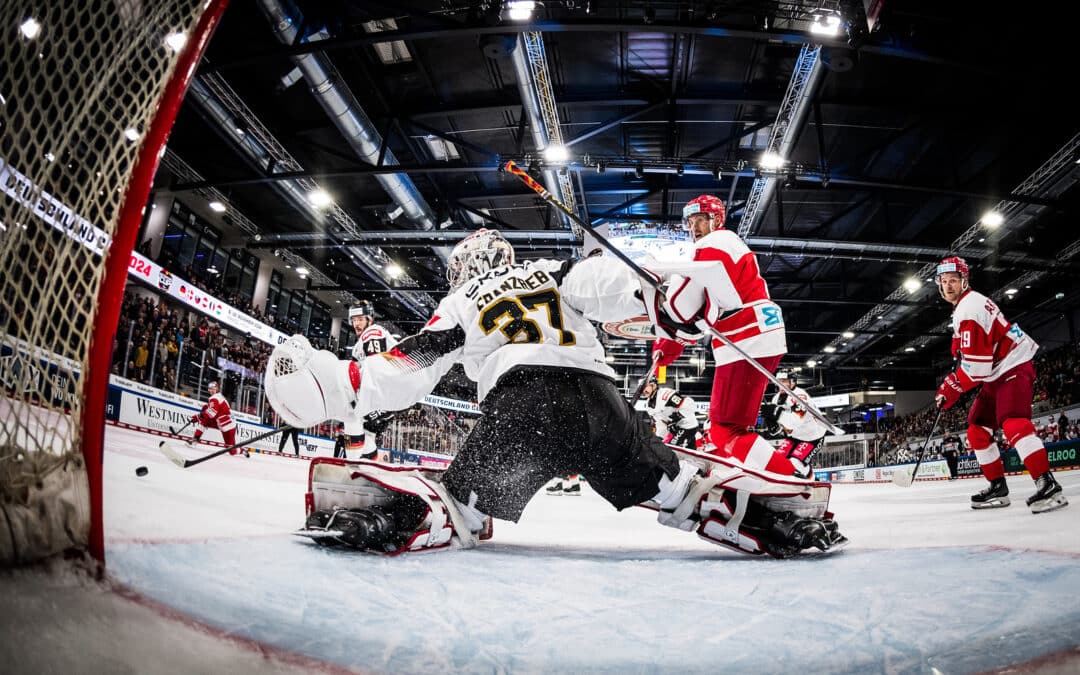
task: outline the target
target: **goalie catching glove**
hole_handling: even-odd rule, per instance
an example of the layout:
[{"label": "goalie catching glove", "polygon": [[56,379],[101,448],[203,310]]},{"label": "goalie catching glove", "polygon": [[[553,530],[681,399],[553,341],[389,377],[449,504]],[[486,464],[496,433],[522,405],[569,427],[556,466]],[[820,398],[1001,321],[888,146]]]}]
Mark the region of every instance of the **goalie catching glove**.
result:
[{"label": "goalie catching glove", "polygon": [[294,335],[273,350],[266,368],[264,385],[269,403],[286,423],[295,428],[308,428],[330,419],[349,421],[357,418],[356,393],[360,383],[360,370],[356,362],[338,360],[331,352],[314,349],[304,336]]}]

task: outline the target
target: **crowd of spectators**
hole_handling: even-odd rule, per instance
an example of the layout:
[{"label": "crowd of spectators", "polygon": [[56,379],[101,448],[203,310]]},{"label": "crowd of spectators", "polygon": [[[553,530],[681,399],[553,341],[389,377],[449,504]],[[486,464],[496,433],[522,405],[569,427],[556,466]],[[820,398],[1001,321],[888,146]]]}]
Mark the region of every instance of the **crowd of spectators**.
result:
[{"label": "crowd of spectators", "polygon": [[204,362],[218,372],[218,356],[253,373],[262,373],[272,349],[270,345],[250,337],[237,337],[217,322],[162,297],[143,294],[128,288],[124,296],[116,338],[114,343],[112,372],[142,383],[176,392],[184,379]]}]

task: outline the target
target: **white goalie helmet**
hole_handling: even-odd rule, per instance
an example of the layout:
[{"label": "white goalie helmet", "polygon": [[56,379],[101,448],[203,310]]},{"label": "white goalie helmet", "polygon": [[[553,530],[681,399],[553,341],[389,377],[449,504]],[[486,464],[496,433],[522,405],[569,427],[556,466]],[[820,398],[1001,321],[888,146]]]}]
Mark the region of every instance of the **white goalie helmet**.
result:
[{"label": "white goalie helmet", "polygon": [[474,232],[456,245],[448,258],[447,267],[447,277],[452,291],[457,290],[466,282],[490,270],[514,264],[515,256],[513,246],[497,231],[484,228]]},{"label": "white goalie helmet", "polygon": [[315,349],[303,335],[294,335],[272,351],[266,369],[264,383],[267,398],[275,412],[289,425],[296,428],[308,428],[329,419],[349,420],[353,413],[350,403],[355,399],[355,389],[350,368],[355,368],[355,362],[341,361],[328,351]]}]

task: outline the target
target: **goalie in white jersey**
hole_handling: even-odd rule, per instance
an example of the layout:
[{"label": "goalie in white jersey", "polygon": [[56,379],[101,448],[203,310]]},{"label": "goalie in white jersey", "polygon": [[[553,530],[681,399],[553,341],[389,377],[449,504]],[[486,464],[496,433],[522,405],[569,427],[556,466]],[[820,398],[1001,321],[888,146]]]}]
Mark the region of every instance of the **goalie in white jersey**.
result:
[{"label": "goalie in white jersey", "polygon": [[[437,480],[428,472],[353,463],[340,488],[355,495],[347,500],[339,492],[322,506],[315,497],[304,536],[375,552],[394,553],[451,546],[472,546],[490,530],[490,517],[517,521],[529,500],[554,476],[581,473],[594,490],[618,510],[648,501],[659,509],[661,523],[690,531],[703,516],[699,508],[704,494],[721,480],[678,457],[649,431],[620,394],[591,320],[604,322],[638,316],[644,312],[638,280],[626,265],[612,258],[594,256],[578,261],[537,260],[516,264],[513,248],[498,232],[480,229],[458,244],[447,262],[451,289],[423,329],[384,354],[366,357],[362,363],[337,361],[330,352],[317,352],[299,335],[274,350],[266,382],[268,400],[289,423],[308,425],[329,418],[360,416],[371,410],[399,410],[418,402],[456,362],[477,385],[482,415],[449,468]],[[841,538],[830,518],[770,510],[743,499],[732,532],[747,533],[741,543],[748,552],[787,555],[812,546],[827,550]],[[745,486],[768,483],[731,469],[724,481],[739,473]]]},{"label": "goalie in white jersey", "polygon": [[[368,356],[388,351],[398,343],[395,337],[385,328],[375,323],[375,313],[371,301],[358,301],[349,310],[349,319],[357,339],[351,353],[353,359],[359,362]],[[392,416],[388,414],[374,413],[363,420],[346,421],[344,430],[345,450],[355,452],[363,459],[372,459],[377,455],[376,437],[388,424]],[[371,448],[365,448],[370,441]]]}]

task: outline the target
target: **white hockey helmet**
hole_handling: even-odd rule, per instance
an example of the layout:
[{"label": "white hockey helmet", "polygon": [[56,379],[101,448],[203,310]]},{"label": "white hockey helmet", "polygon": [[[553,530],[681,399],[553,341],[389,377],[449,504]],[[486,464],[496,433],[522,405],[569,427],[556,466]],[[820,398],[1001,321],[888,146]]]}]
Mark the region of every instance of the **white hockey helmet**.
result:
[{"label": "white hockey helmet", "polygon": [[451,291],[457,290],[467,281],[493,269],[514,264],[515,256],[513,247],[498,231],[484,228],[474,232],[456,245],[450,255],[447,264],[447,275]]},{"label": "white hockey helmet", "polygon": [[786,371],[780,371],[775,374],[776,379],[782,381],[786,380],[794,382],[794,378],[792,374]]}]

